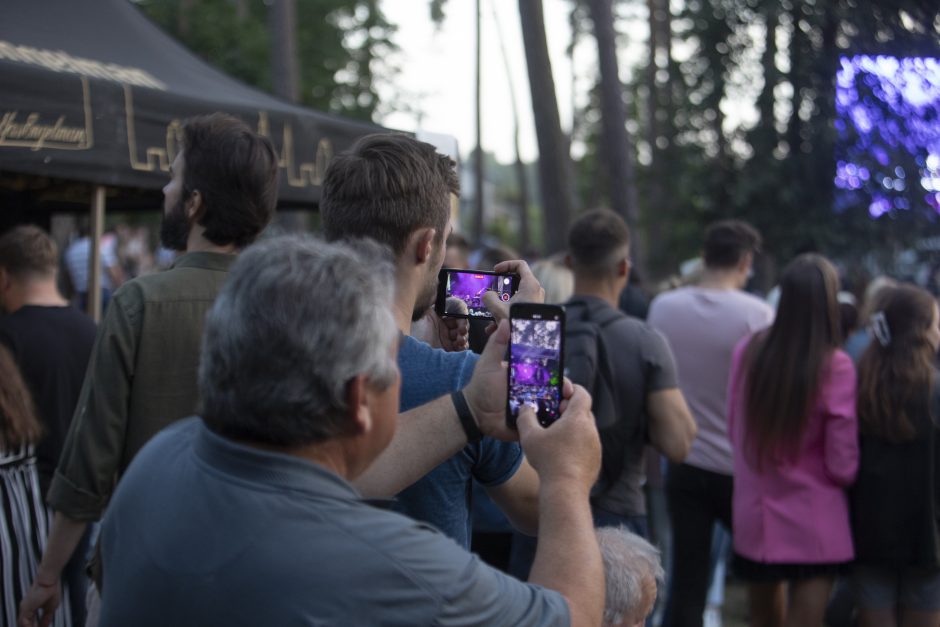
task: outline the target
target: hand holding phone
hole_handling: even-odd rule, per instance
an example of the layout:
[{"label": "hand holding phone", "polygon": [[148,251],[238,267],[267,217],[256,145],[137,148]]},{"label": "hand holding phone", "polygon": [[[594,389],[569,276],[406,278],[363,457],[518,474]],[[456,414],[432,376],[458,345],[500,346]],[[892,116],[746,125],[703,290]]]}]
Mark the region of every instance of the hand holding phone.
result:
[{"label": "hand holding phone", "polygon": [[[439,273],[437,297],[435,303],[435,312],[442,317],[470,318],[491,320],[495,318],[484,302],[484,295],[491,293],[501,302],[508,302],[518,288],[519,276],[515,274],[476,270],[463,270],[444,268]],[[454,307],[455,299],[464,306]]]},{"label": "hand holding phone", "polygon": [[510,332],[507,405],[506,416],[508,426],[514,428],[522,405],[533,409],[540,425],[546,428],[561,416],[564,362],[564,332],[565,316],[564,309],[560,306],[529,303],[521,303],[510,306]]}]

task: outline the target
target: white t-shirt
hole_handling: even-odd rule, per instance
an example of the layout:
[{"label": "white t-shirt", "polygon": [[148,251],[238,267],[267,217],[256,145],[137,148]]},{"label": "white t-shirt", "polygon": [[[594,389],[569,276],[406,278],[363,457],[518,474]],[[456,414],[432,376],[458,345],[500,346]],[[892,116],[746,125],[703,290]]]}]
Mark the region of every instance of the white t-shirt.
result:
[{"label": "white t-shirt", "polygon": [[733,349],[742,337],[769,326],[773,319],[773,309],[763,301],[754,296],[739,290],[705,288],[690,286],[663,293],[652,301],[647,322],[665,335],[671,346],[676,361],[680,388],[698,425],[698,433],[685,463],[703,469],[729,475],[733,473],[733,458],[727,431],[726,410],[728,379]]}]

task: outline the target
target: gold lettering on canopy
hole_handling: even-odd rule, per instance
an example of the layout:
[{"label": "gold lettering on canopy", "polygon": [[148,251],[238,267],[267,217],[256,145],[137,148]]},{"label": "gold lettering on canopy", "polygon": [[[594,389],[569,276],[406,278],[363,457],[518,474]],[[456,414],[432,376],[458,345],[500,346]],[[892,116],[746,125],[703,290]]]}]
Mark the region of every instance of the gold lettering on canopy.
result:
[{"label": "gold lettering on canopy", "polygon": [[[159,146],[138,147],[133,94],[130,86],[124,86],[125,115],[130,166],[135,170],[150,172],[158,170],[166,172],[180,147],[183,140],[181,120],[174,119],[167,125],[164,144]],[[285,122],[282,132],[281,148],[277,155],[279,168],[285,171],[286,175],[285,179],[290,187],[303,188],[321,185],[327,166],[333,155],[332,142],[327,138],[321,138],[318,143],[314,161],[296,163],[293,128],[290,122]],[[265,111],[258,111],[257,133],[273,140],[269,113]],[[142,158],[140,152],[143,148]]]},{"label": "gold lettering on canopy", "polygon": [[[278,155],[278,166],[286,172],[286,179],[289,186],[299,188],[321,185],[328,165],[333,156],[333,150],[332,143],[329,138],[323,137],[318,142],[314,163],[304,162],[295,165],[294,135],[291,123],[285,123],[282,133],[281,149]],[[269,117],[267,112],[259,112],[258,133],[271,139]]]},{"label": "gold lettering on canopy", "polygon": [[125,114],[127,133],[127,142],[129,154],[129,163],[133,170],[152,172],[158,169],[167,172],[179,146],[182,142],[182,125],[178,119],[172,119],[166,128],[164,146],[146,147],[143,160],[139,159],[137,142],[133,95],[130,86],[124,86]]},{"label": "gold lettering on canopy", "polygon": [[59,115],[54,123],[44,122],[39,112],[31,112],[21,117],[19,111],[4,111],[0,117],[0,147],[15,147],[28,148],[35,152],[43,149],[60,150],[88,150],[94,146],[93,120],[88,81],[81,77],[84,126],[70,126],[65,123],[65,115]]},{"label": "gold lettering on canopy", "polygon": [[145,70],[112,63],[105,63],[80,57],[75,57],[61,50],[54,51],[13,44],[0,39],[0,59],[42,67],[50,71],[77,74],[83,77],[96,78],[124,84],[153,88],[166,91],[167,87],[164,83]]}]

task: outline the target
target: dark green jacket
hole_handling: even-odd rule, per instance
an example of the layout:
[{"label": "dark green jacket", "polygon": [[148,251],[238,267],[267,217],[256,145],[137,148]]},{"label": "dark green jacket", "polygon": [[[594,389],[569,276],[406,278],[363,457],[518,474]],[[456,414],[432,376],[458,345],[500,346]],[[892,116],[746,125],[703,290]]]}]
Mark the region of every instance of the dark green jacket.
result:
[{"label": "dark green jacket", "polygon": [[167,271],[134,279],[116,291],[99,330],[77,407],[47,499],[53,508],[76,520],[98,520],[106,506],[116,483],[140,448],[156,433],[173,422],[196,412],[198,402],[197,373],[205,316],[219,292],[235,256],[217,253],[198,252],[185,254]]}]

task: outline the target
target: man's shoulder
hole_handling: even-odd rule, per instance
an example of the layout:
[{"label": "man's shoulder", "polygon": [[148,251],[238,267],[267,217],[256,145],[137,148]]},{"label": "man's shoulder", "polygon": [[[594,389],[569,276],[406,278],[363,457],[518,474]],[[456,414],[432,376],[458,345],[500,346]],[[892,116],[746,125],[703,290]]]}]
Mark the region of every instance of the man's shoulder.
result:
[{"label": "man's shoulder", "polygon": [[71,341],[82,340],[93,341],[96,333],[96,325],[88,315],[72,306],[52,307],[41,307],[25,306],[9,315],[0,317],[0,337],[6,336],[22,340],[39,336],[41,340],[66,337]]},{"label": "man's shoulder", "polygon": [[433,373],[436,372],[442,378],[448,378],[455,370],[460,372],[469,367],[471,372],[480,356],[470,351],[457,351],[449,352],[442,349],[433,347],[426,343],[410,336],[403,336],[399,347],[398,358],[399,365],[402,370],[410,370],[414,368],[426,369]]},{"label": "man's shoulder", "polygon": [[113,299],[121,304],[149,303],[179,300],[214,300],[227,276],[227,270],[221,269],[187,266],[183,267],[174,266],[166,270],[137,277],[123,284],[115,293]]}]

